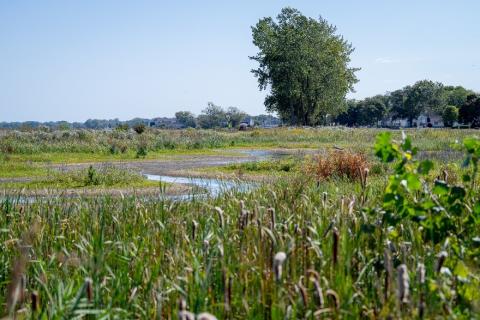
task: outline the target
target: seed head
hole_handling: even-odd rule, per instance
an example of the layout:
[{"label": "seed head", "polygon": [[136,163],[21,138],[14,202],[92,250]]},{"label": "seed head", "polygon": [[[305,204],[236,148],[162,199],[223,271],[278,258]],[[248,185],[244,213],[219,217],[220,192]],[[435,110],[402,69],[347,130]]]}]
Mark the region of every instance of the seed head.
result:
[{"label": "seed head", "polygon": [[201,313],[197,315],[197,320],[217,320],[217,318],[213,315],[209,313],[205,312]]},{"label": "seed head", "polygon": [[400,302],[403,303],[408,303],[409,301],[409,277],[407,267],[405,264],[401,264],[397,269],[398,273],[398,297]]},{"label": "seed head", "polygon": [[276,281],[280,281],[282,276],[282,272],[283,264],[287,257],[285,252],[278,252],[274,257],[273,267],[274,269],[275,277]]}]

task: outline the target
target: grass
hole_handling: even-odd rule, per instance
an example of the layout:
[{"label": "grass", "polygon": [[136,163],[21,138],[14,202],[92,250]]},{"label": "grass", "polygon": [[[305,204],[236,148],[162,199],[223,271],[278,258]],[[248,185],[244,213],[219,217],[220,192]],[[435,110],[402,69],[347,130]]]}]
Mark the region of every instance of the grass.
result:
[{"label": "grass", "polygon": [[[81,188],[92,189],[125,188],[158,187],[160,183],[153,181],[149,181],[140,174],[130,170],[117,168],[111,165],[104,165],[97,169],[91,166],[90,168],[64,171],[52,170],[54,169],[42,171],[40,175],[35,176],[32,180],[7,182],[1,185],[6,189],[43,189],[47,188],[52,189],[72,189]],[[24,173],[32,174],[31,170]]]}]

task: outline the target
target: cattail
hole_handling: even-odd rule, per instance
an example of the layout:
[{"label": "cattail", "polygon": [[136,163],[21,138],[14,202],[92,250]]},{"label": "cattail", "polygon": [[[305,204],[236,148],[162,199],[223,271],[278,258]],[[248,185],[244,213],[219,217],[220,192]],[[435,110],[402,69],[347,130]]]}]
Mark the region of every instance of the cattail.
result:
[{"label": "cattail", "polygon": [[192,222],[192,241],[195,240],[196,235],[196,231],[198,227],[198,223],[194,220]]},{"label": "cattail", "polygon": [[392,274],[393,269],[388,246],[384,249],[384,261],[385,277],[385,281],[384,296],[385,300],[388,300],[389,289],[390,285],[390,281]]},{"label": "cattail", "polygon": [[362,189],[365,189],[367,184],[367,180],[369,172],[369,169],[365,167],[366,168],[359,168],[360,174],[360,181]]},{"label": "cattail", "polygon": [[288,305],[286,309],[285,316],[285,320],[288,320],[292,318],[292,306],[290,305]]},{"label": "cattail", "polygon": [[87,299],[90,302],[92,302],[93,298],[93,283],[92,279],[87,277],[84,282]]},{"label": "cattail", "polygon": [[425,267],[423,263],[419,263],[418,266],[418,279],[420,286],[420,292],[418,309],[419,311],[419,317],[422,318],[424,317],[425,305],[424,293],[425,277]]},{"label": "cattail", "polygon": [[322,205],[325,209],[327,201],[327,192],[323,192],[322,197],[323,195],[322,200]]},{"label": "cattail", "polygon": [[348,209],[348,213],[351,217],[353,214],[353,212],[356,200],[354,196],[353,196],[350,202],[349,201]]},{"label": "cattail", "polygon": [[275,279],[276,281],[280,281],[282,276],[282,272],[283,264],[285,261],[287,257],[285,253],[283,252],[279,252],[274,256],[273,269],[274,267]]},{"label": "cattail", "polygon": [[322,289],[319,282],[319,273],[314,270],[308,270],[307,273],[310,274],[310,281],[312,281],[314,285],[315,290],[315,294],[318,300],[318,304],[320,308],[323,308],[324,306],[324,299]]},{"label": "cattail", "polygon": [[179,310],[178,316],[179,320],[195,320],[195,314],[191,312],[185,310],[181,310],[180,312]]},{"label": "cattail", "polygon": [[337,228],[335,226],[333,229],[333,242],[332,249],[333,261],[333,265],[336,266],[338,261],[338,254],[339,236],[339,232]]},{"label": "cattail", "polygon": [[220,226],[223,230],[224,226],[224,214],[223,210],[219,207],[215,207],[215,209],[218,214],[219,222],[220,222]]},{"label": "cattail", "polygon": [[445,261],[448,256],[448,253],[445,251],[441,251],[438,256],[437,264],[436,265],[436,272],[439,273]]},{"label": "cattail", "polygon": [[275,209],[271,207],[269,208],[267,209],[269,210],[267,210],[270,215],[271,223],[271,230],[274,230],[275,228],[276,222],[275,213]]},{"label": "cattail", "polygon": [[232,284],[233,282],[232,277],[227,277],[226,274],[225,270],[223,271],[224,285],[224,297],[225,309],[228,313],[230,311],[231,295],[231,290]]},{"label": "cattail", "polygon": [[186,311],[187,306],[186,303],[185,299],[181,298],[179,298],[178,303],[178,310],[181,311]]},{"label": "cattail", "polygon": [[302,283],[302,278],[304,277],[301,277],[296,287],[297,287],[298,290],[302,299],[303,304],[305,308],[308,306],[308,296],[306,288],[304,287]]},{"label": "cattail", "polygon": [[243,200],[241,200],[240,203],[240,209],[239,221],[238,226],[240,230],[243,230],[247,224],[248,222],[249,211],[245,209],[245,205]]},{"label": "cattail", "polygon": [[39,295],[37,291],[33,291],[31,294],[31,309],[32,313],[34,313],[38,311],[40,306],[40,302]]},{"label": "cattail", "polygon": [[407,267],[405,264],[401,264],[397,269],[398,273],[398,297],[400,302],[405,304],[409,302],[409,279]]},{"label": "cattail", "polygon": [[217,318],[213,315],[209,313],[205,312],[201,313],[197,315],[197,320],[217,320]]},{"label": "cattail", "polygon": [[340,302],[338,294],[333,290],[332,289],[328,289],[326,292],[326,296],[330,298],[333,302],[336,310],[338,310],[340,307]]}]

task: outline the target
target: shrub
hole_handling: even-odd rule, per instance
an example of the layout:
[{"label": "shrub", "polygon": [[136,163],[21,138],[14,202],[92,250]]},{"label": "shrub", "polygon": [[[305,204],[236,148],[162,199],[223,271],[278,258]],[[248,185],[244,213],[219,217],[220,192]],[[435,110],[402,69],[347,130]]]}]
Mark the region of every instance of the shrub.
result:
[{"label": "shrub", "polygon": [[327,180],[334,177],[346,178],[350,180],[360,180],[365,169],[369,169],[370,166],[365,155],[360,153],[355,153],[347,151],[335,151],[327,153],[326,155],[316,155],[312,163],[307,164],[306,169],[307,173],[315,175],[317,180]]},{"label": "shrub", "polygon": [[139,134],[143,134],[141,133],[145,132],[146,128],[145,124],[141,123],[140,124],[136,124],[133,128],[136,133]]}]

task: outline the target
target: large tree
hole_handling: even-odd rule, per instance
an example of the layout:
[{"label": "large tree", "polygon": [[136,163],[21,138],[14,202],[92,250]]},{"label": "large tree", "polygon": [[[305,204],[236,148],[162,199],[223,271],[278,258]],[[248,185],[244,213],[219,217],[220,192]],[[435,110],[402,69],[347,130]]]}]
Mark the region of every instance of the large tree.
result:
[{"label": "large tree", "polygon": [[195,128],[196,126],[196,121],[195,117],[191,112],[187,111],[180,111],[175,113],[176,120],[183,126],[187,128],[192,127],[190,128]]},{"label": "large tree", "polygon": [[390,97],[391,107],[395,117],[408,119],[410,125],[412,125],[414,119],[418,117],[422,113],[441,113],[445,105],[445,98],[442,83],[426,80],[416,82],[413,86],[408,86],[400,90],[393,92]]},{"label": "large tree", "polygon": [[462,123],[471,125],[471,126],[476,128],[480,127],[480,95],[469,95],[465,103],[460,107],[459,112],[459,119]]},{"label": "large tree", "polygon": [[225,112],[221,106],[216,105],[212,102],[208,102],[208,105],[197,118],[198,125],[202,128],[206,129],[213,128],[218,128],[227,126],[227,121]]},{"label": "large tree", "polygon": [[358,69],[349,67],[350,55],[353,50],[353,46],[336,33],[336,28],[321,17],[317,20],[306,17],[297,10],[292,8],[283,8],[276,21],[269,17],[261,19],[252,29],[253,42],[259,49],[258,54],[250,58],[258,62],[260,66],[252,71],[258,79],[260,90],[270,89],[270,93],[265,100],[266,109],[271,112],[277,112],[285,122],[298,125],[312,125],[321,123],[326,120],[327,115],[335,116],[340,113],[345,105],[345,97],[348,92],[353,90],[353,86],[357,81],[355,74]]}]

